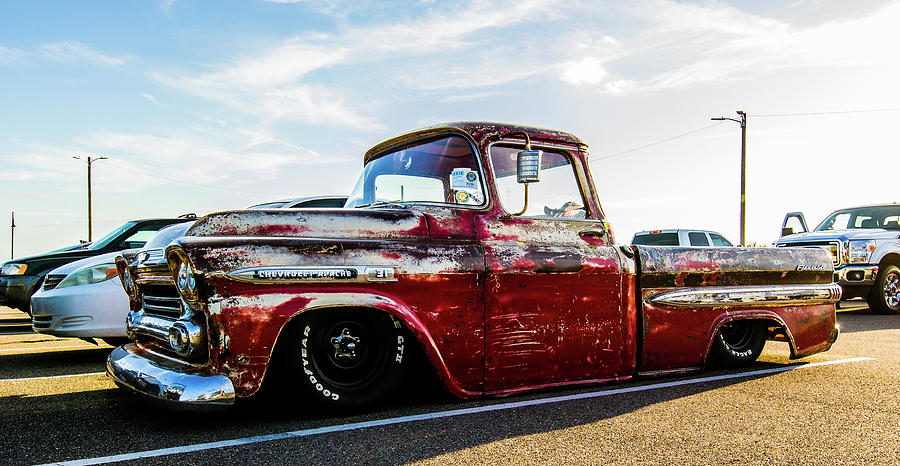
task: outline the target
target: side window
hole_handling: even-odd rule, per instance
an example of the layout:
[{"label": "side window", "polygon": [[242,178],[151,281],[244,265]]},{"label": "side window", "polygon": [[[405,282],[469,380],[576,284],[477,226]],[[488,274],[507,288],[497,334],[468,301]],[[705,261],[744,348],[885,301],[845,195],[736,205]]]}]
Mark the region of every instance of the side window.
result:
[{"label": "side window", "polygon": [[[541,181],[529,185],[528,209],[521,215],[535,217],[548,217],[574,219],[585,219],[587,214],[573,165],[563,153],[545,151],[542,158]],[[490,150],[491,162],[501,203],[506,212],[513,213],[521,211],[524,203],[524,185],[516,181],[516,155],[522,148],[493,145]]]},{"label": "side window", "polygon": [[720,235],[715,233],[709,233],[711,239],[714,246],[733,246],[727,239]]},{"label": "side window", "polygon": [[689,232],[688,236],[689,240],[691,246],[708,246],[710,245],[705,233],[703,232]]},{"label": "side window", "polygon": [[446,197],[444,184],[440,179],[417,176],[390,174],[376,175],[374,186],[375,198],[381,200],[392,202],[401,202],[412,199],[421,201],[444,202]]}]

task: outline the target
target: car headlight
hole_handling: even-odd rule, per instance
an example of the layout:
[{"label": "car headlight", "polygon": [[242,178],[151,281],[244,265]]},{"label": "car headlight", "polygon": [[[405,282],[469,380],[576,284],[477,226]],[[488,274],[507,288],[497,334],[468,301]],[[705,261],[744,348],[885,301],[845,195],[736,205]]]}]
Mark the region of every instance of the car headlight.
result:
[{"label": "car headlight", "polygon": [[108,280],[118,275],[115,263],[106,263],[93,266],[79,270],[67,276],[56,286],[57,289],[67,287],[85,285],[97,283]]},{"label": "car headlight", "polygon": [[177,290],[183,299],[190,304],[196,305],[198,300],[197,289],[197,280],[190,263],[183,253],[174,253],[169,256],[169,268],[173,275],[173,279]]},{"label": "car headlight", "polygon": [[0,274],[5,275],[23,275],[27,269],[27,264],[9,263],[5,263],[0,270]]},{"label": "car headlight", "polygon": [[849,242],[849,263],[867,263],[869,260],[872,253],[876,248],[876,242],[873,240],[857,240]]}]

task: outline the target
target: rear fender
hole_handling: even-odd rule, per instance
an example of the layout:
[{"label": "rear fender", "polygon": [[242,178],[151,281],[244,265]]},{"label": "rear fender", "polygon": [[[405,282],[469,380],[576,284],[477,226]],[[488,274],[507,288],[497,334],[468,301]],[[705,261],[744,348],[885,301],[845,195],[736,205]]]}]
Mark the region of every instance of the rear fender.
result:
[{"label": "rear fender", "polygon": [[782,318],[774,312],[765,310],[753,310],[749,311],[742,311],[734,313],[723,314],[716,318],[711,327],[709,334],[711,337],[709,340],[704,361],[708,358],[716,337],[722,326],[728,323],[743,320],[749,320],[768,321],[771,327],[779,327],[779,330],[784,333],[790,347],[792,359],[798,352],[794,338],[789,328]]}]

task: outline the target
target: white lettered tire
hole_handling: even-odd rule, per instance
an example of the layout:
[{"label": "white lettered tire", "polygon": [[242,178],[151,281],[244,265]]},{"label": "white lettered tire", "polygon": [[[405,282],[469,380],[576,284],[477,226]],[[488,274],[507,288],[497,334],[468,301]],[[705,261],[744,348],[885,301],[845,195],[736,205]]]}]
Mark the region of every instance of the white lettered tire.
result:
[{"label": "white lettered tire", "polygon": [[760,356],[767,338],[767,327],[764,322],[756,320],[736,320],[722,325],[719,329],[713,342],[708,360],[715,365],[726,367],[739,367],[748,365],[755,361]]},{"label": "white lettered tire", "polygon": [[311,312],[300,317],[290,330],[286,359],[289,383],[304,395],[305,399],[317,405],[341,408],[354,408],[383,400],[396,392],[403,382],[408,371],[409,363],[407,354],[411,341],[402,323],[388,314],[370,310],[338,309]]}]

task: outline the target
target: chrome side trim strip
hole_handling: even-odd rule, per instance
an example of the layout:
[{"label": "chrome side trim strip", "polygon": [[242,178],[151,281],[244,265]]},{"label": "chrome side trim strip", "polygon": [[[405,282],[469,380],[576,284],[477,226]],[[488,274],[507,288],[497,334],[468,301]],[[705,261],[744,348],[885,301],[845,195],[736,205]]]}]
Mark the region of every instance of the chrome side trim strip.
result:
[{"label": "chrome side trim strip", "polygon": [[389,266],[271,266],[241,269],[226,273],[227,277],[237,281],[261,284],[288,283],[349,283],[372,282],[392,282],[397,281],[398,272],[396,267]]},{"label": "chrome side trim strip", "polygon": [[799,285],[779,286],[775,285],[736,287],[713,287],[678,289],[657,294],[646,299],[651,303],[656,305],[676,307],[775,307],[795,305],[808,305],[831,304],[840,300],[842,291],[839,285],[832,283],[821,285]]},{"label": "chrome side trim strip", "polygon": [[150,351],[132,343],[112,350],[107,362],[107,375],[119,385],[151,398],[169,408],[180,410],[203,411],[218,410],[230,407],[234,404],[236,396],[233,384],[226,376],[210,373],[191,365]]}]

